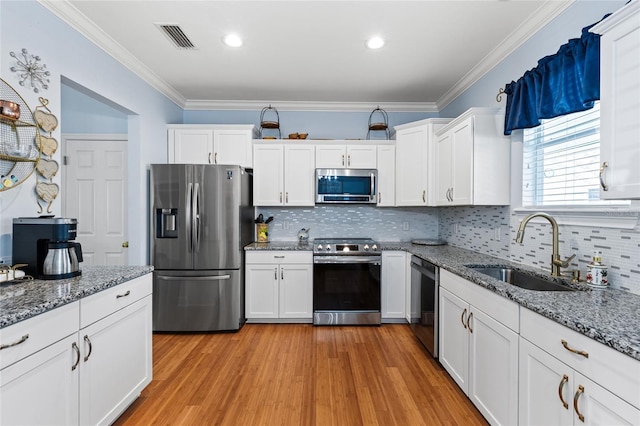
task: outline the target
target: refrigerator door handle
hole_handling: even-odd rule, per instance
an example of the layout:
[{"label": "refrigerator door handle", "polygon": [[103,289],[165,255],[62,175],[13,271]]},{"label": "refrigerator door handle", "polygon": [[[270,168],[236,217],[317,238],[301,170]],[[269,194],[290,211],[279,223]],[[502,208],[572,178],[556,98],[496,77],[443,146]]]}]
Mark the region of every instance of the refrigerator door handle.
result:
[{"label": "refrigerator door handle", "polygon": [[200,247],[200,186],[198,182],[194,184],[194,191],[193,203],[194,203],[192,211],[194,212],[193,217],[193,230],[192,230],[194,237],[194,250],[195,252],[199,251]]},{"label": "refrigerator door handle", "polygon": [[188,246],[191,253],[193,250],[193,236],[192,221],[193,213],[192,209],[193,201],[192,203],[193,195],[193,184],[189,181],[187,190],[186,215],[187,221],[186,219],[187,227],[186,233],[189,238]]},{"label": "refrigerator door handle", "polygon": [[214,276],[191,277],[189,276],[169,276],[159,275],[156,277],[160,280],[171,281],[181,281],[185,280],[194,281],[218,281],[230,279],[230,274]]}]

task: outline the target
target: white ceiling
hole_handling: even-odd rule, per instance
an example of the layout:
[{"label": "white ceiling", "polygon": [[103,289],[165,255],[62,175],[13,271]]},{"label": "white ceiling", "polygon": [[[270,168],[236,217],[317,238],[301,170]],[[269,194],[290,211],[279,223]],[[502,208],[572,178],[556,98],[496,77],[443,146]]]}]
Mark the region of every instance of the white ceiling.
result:
[{"label": "white ceiling", "polygon": [[[309,1],[305,0],[275,1],[155,1],[79,0],[52,1],[40,0],[43,4],[183,107],[196,109],[266,102],[368,104],[384,105],[388,107],[410,105],[427,110],[441,109],[455,97],[546,23],[567,7],[572,1],[513,0],[493,1],[384,1]],[[157,28],[158,23],[179,25],[196,47],[192,50],[180,50]],[[239,34],[244,40],[244,46],[234,49],[221,44],[222,36],[231,32]],[[365,40],[374,35],[382,36],[387,42],[381,50],[365,49]]]}]

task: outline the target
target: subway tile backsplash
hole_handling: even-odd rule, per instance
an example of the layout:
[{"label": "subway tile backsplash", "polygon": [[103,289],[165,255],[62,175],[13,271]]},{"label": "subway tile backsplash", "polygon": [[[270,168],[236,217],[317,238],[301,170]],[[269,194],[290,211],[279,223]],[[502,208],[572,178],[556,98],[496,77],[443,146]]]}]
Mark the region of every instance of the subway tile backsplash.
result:
[{"label": "subway tile backsplash", "polygon": [[[519,217],[513,214],[509,206],[485,206],[430,208],[426,207],[406,208],[380,208],[363,205],[326,205],[317,207],[273,208],[258,208],[256,214],[261,213],[266,217],[274,216],[274,221],[270,227],[270,241],[296,240],[299,228],[311,228],[310,238],[361,237],[371,237],[381,241],[409,241],[413,239],[444,239],[451,245],[476,251],[549,271],[552,247],[550,224],[532,222],[528,224],[523,244],[515,243],[515,237],[520,221]],[[569,269],[579,269],[583,278],[593,250],[601,250],[604,264],[609,265],[609,279],[612,287],[640,294],[640,224],[633,229],[621,229],[560,225],[560,254],[564,258],[577,254]]]}]

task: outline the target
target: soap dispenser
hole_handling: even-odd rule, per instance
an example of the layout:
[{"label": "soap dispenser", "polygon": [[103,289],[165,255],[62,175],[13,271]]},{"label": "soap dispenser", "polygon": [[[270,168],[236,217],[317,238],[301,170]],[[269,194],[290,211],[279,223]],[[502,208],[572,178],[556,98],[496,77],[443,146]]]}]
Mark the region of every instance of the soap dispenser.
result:
[{"label": "soap dispenser", "polygon": [[607,268],[602,262],[602,253],[599,251],[594,251],[592,256],[592,260],[587,267],[586,282],[590,286],[598,288],[605,288],[608,284],[607,272]]}]

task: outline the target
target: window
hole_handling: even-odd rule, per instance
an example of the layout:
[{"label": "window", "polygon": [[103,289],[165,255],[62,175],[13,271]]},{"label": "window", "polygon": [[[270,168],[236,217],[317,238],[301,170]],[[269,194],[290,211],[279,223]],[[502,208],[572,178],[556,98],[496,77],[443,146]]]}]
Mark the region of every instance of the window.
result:
[{"label": "window", "polygon": [[564,207],[573,208],[580,207],[629,206],[629,201],[614,201],[600,200],[599,168],[600,164],[600,106],[598,101],[592,109],[546,120],[541,125],[531,129],[525,129],[523,133],[523,182],[522,203],[524,208],[549,207]]}]

